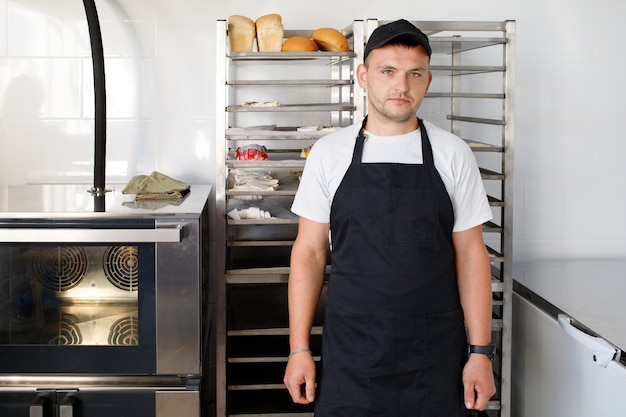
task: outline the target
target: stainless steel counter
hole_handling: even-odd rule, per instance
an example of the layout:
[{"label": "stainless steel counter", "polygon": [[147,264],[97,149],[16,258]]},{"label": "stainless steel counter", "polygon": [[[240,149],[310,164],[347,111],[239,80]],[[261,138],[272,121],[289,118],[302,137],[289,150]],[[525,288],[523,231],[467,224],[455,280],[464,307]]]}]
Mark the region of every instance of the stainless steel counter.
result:
[{"label": "stainless steel counter", "polygon": [[559,261],[524,263],[514,264],[513,272],[515,281],[578,321],[624,352],[626,348],[626,260],[586,260],[582,261]]},{"label": "stainless steel counter", "polygon": [[[201,213],[203,209],[211,190],[211,185],[192,185],[189,193],[183,198],[179,200],[135,201],[133,195],[125,195],[121,192],[126,184],[116,184],[107,186],[111,191],[106,193],[102,200],[98,201],[89,192],[92,184],[21,184],[17,185],[3,184],[0,188],[0,218],[10,219],[16,218],[111,217],[135,217],[172,216],[187,213]],[[97,206],[102,206],[104,211],[94,211]]]}]

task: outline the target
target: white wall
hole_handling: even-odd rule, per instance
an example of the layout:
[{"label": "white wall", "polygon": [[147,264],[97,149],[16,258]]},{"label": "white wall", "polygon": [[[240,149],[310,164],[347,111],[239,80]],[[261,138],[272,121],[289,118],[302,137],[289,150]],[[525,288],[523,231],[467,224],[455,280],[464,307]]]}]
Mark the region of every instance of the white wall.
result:
[{"label": "white wall", "polygon": [[[626,56],[621,29],[626,12],[626,3],[621,0],[446,0],[376,2],[321,0],[310,2],[294,0],[212,2],[205,0],[96,0],[103,28],[107,75],[108,121],[108,181],[125,183],[131,176],[156,170],[189,182],[212,182],[214,177],[215,83],[215,21],[238,13],[253,18],[269,13],[281,13],[286,29],[347,26],[353,19],[468,20],[517,20],[516,152],[515,179],[515,259],[623,257],[626,253],[626,221],[621,221],[626,210],[626,140],[623,130],[626,120]],[[81,0],[0,0],[0,182],[92,181],[93,98],[89,39]]]}]

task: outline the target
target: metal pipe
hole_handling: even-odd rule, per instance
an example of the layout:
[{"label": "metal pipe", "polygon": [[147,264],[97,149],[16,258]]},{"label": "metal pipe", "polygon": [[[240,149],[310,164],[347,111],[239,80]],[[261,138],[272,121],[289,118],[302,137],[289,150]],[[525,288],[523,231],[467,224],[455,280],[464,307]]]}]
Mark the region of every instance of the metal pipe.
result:
[{"label": "metal pipe", "polygon": [[106,97],[105,74],[103,46],[100,25],[96,6],[94,0],[83,0],[89,31],[92,55],[94,83],[95,113],[94,168],[94,178],[93,187],[91,193],[97,196],[102,196],[105,192],[106,139]]}]

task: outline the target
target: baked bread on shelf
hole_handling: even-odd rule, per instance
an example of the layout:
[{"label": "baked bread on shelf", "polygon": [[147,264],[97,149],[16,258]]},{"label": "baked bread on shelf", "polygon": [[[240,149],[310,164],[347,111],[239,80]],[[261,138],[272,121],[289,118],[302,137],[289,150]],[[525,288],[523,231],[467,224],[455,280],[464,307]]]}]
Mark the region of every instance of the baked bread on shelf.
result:
[{"label": "baked bread on shelf", "polygon": [[280,52],[281,50],[284,38],[284,27],[282,23],[282,17],[278,14],[269,14],[260,17],[255,21],[257,42],[257,48],[259,52]]},{"label": "baked bread on shelf", "polygon": [[318,45],[313,39],[304,37],[294,36],[287,39],[283,42],[282,49],[283,52],[314,52],[318,51]]},{"label": "baked bread on shelf", "polygon": [[319,28],[312,33],[312,38],[317,44],[320,50],[334,52],[348,52],[350,47],[347,38],[338,30],[331,28]]},{"label": "baked bread on shelf", "polygon": [[228,33],[227,38],[228,48],[230,52],[251,52],[253,49],[253,45],[256,34],[255,22],[247,17],[239,15],[231,15],[228,19]]}]

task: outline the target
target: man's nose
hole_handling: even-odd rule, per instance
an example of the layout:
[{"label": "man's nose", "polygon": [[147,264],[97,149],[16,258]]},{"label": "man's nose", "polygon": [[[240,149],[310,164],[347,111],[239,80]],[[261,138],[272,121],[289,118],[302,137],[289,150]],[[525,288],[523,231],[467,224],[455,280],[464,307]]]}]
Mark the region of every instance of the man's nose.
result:
[{"label": "man's nose", "polygon": [[398,91],[404,92],[409,90],[409,85],[408,74],[402,74],[402,75],[396,78],[396,87]]}]

